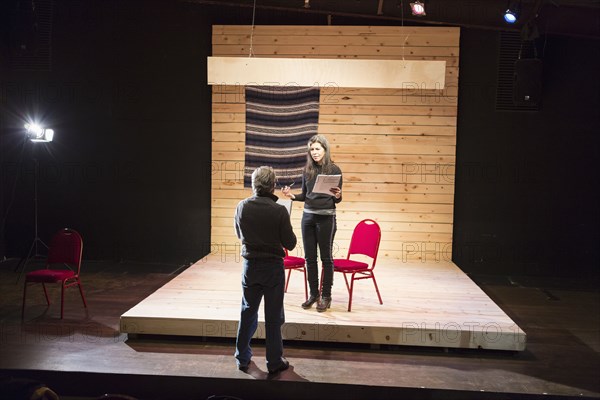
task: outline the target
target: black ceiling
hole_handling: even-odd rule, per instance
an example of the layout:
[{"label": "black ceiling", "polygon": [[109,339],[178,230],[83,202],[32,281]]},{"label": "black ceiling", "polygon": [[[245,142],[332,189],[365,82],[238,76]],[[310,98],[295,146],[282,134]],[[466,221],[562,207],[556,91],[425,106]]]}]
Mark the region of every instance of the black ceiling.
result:
[{"label": "black ceiling", "polygon": [[[409,4],[411,0],[310,0],[307,5],[305,0],[229,0],[219,1],[197,0],[178,0],[183,2],[228,7],[256,8],[257,15],[263,10],[316,14],[331,16],[332,24],[336,24],[336,17],[350,17],[364,20],[365,25],[373,24],[377,19],[379,25],[384,21],[390,25],[446,25],[481,29],[504,30],[525,30],[529,35],[538,33],[543,34],[576,36],[600,39],[600,0],[520,0],[522,12],[519,21],[514,25],[509,25],[504,22],[502,16],[508,5],[509,0],[421,0],[426,6],[426,16],[416,17],[411,14]],[[278,21],[269,21],[275,25]]]}]

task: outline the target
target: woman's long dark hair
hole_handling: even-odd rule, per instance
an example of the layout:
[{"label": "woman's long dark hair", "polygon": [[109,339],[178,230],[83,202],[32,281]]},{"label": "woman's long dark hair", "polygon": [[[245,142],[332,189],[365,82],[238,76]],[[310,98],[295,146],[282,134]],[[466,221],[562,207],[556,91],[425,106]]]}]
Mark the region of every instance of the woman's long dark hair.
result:
[{"label": "woman's long dark hair", "polygon": [[[310,138],[308,142],[307,148],[308,148],[306,165],[305,168],[305,172],[308,180],[310,180],[320,173],[325,174],[329,174],[332,170],[334,163],[332,159],[331,159],[329,143],[325,136],[317,134]],[[312,158],[310,152],[310,146],[315,143],[319,143],[325,151],[324,156],[321,162],[321,165],[318,165]]]}]

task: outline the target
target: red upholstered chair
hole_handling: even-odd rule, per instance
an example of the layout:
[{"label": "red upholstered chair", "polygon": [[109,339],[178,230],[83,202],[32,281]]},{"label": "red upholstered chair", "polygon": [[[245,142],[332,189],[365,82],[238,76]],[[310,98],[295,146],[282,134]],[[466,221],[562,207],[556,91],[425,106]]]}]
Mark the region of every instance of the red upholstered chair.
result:
[{"label": "red upholstered chair", "polygon": [[300,257],[290,256],[287,249],[283,249],[285,250],[284,265],[285,269],[289,272],[286,280],[285,289],[284,291],[287,292],[288,287],[292,271],[294,270],[303,272],[304,276],[305,295],[305,299],[308,299],[307,276],[305,265],[305,259]]},{"label": "red upholstered chair", "polygon": [[[357,224],[353,232],[348,252],[347,259],[334,259],[334,272],[339,272],[344,274],[345,281],[349,294],[348,312],[351,311],[354,282],[357,280],[372,279],[379,299],[380,304],[383,304],[381,296],[375,279],[374,270],[376,263],[381,236],[381,231],[379,226],[374,220],[366,219]],[[370,258],[370,263],[355,260],[357,255],[367,256],[367,262]],[[350,275],[350,284],[348,281],[347,275]]]},{"label": "red upholstered chair", "polygon": [[50,302],[45,283],[60,283],[62,288],[61,291],[61,319],[63,318],[64,312],[64,293],[66,288],[73,286],[78,286],[83,302],[85,308],[87,306],[80,279],[80,274],[82,255],[83,241],[81,236],[77,231],[66,228],[57,232],[53,237],[50,243],[45,269],[36,270],[26,274],[23,295],[22,320],[24,317],[27,289],[28,285],[32,283],[41,283],[43,288],[48,306]]}]

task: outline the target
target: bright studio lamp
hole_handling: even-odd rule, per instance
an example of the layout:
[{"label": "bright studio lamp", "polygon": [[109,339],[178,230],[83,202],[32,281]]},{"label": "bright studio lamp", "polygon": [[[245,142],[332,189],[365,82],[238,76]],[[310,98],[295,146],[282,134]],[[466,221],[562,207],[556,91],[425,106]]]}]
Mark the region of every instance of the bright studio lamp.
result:
[{"label": "bright studio lamp", "polygon": [[54,131],[51,129],[44,128],[36,124],[32,124],[26,123],[24,126],[26,130],[26,134],[29,139],[33,142],[51,142],[53,139]]}]

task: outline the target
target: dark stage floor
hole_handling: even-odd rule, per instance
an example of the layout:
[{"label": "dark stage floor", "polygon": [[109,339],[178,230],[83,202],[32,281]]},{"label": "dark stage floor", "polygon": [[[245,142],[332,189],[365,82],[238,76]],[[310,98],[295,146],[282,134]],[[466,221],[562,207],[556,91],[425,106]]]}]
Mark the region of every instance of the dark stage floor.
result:
[{"label": "dark stage floor", "polygon": [[[120,316],[182,271],[179,265],[97,262],[84,262],[82,275],[89,307],[85,313],[76,289],[68,290],[64,321],[59,319],[59,287],[51,288],[53,303],[47,310],[41,288],[32,287],[29,291],[25,322],[21,323],[22,280],[17,284],[16,259],[0,263],[0,376],[44,381],[64,399],[93,399],[105,393],[122,393],[142,399],[205,399],[212,395],[227,395],[245,399],[376,399],[380,398],[451,399],[600,398],[600,295],[596,282],[530,279],[500,276],[476,276],[472,277],[493,300],[527,333],[527,350],[518,353],[471,350],[456,350],[319,343],[286,343],[286,354],[293,367],[276,377],[267,376],[264,364],[264,347],[259,341],[255,345],[255,362],[247,375],[236,370],[233,355],[233,342],[225,340],[203,340],[198,338],[150,337],[128,338],[118,332]],[[10,398],[0,393],[0,399]]]}]

